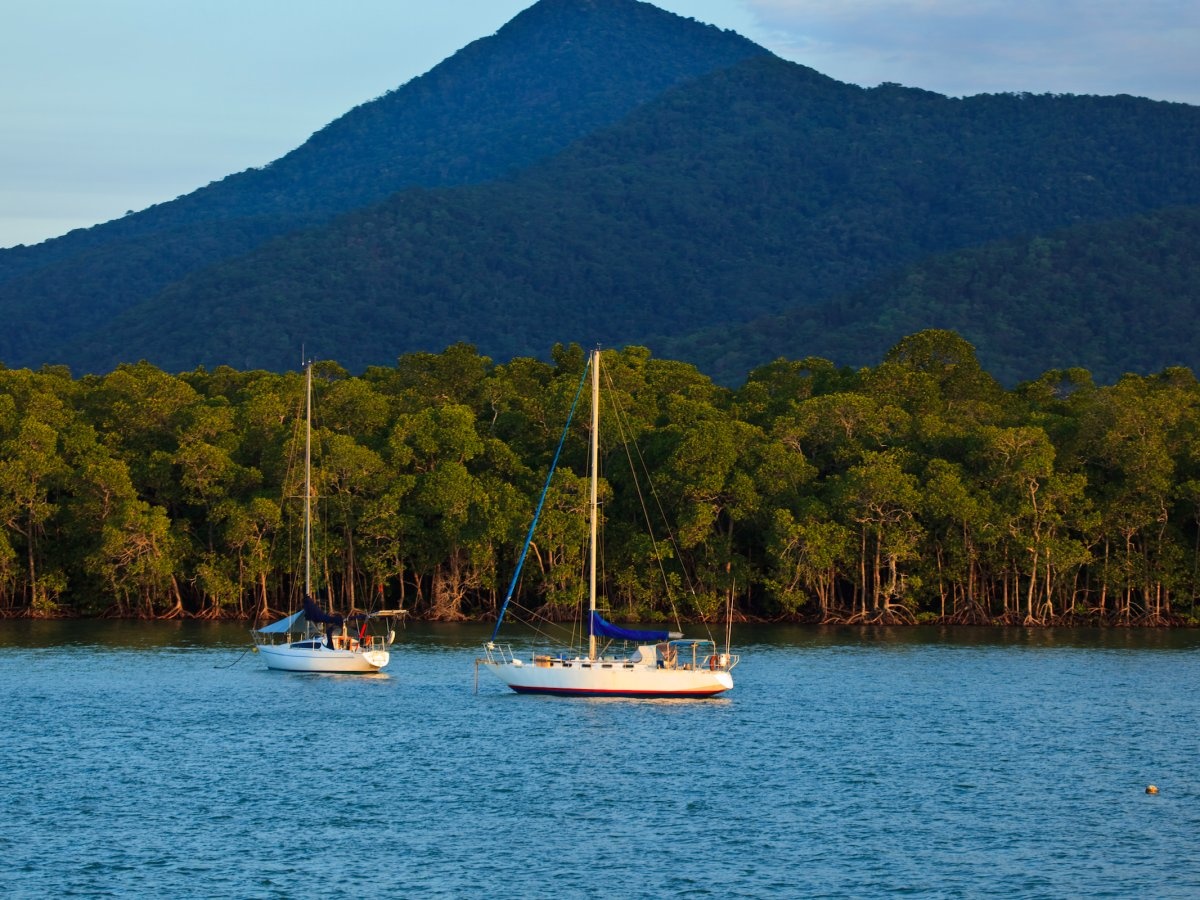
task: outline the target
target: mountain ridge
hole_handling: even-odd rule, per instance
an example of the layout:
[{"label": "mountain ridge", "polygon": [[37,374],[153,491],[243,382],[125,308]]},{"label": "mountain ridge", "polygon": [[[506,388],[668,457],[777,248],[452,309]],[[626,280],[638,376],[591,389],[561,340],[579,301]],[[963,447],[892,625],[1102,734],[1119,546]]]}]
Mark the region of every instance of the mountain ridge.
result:
[{"label": "mountain ridge", "polygon": [[864,367],[876,364],[903,336],[928,329],[953,330],[977,347],[980,364],[1007,386],[1038,378],[1047,371],[1077,367],[1084,356],[1096,381],[1114,382],[1127,372],[1154,374],[1193,356],[1200,343],[1200,325],[1193,314],[1200,292],[1200,206],[1168,208],[1113,221],[1083,224],[1029,238],[1015,238],[928,258],[823,304],[655,343],[656,354],[691,360],[720,383],[735,384],[751,369],[775,358],[823,357],[839,366]]},{"label": "mountain ridge", "polygon": [[[934,255],[1200,202],[1200,108],[1125,97],[1006,94],[956,98],[888,83],[866,90],[778,58],[745,39],[632,0],[540,0],[491,36],[471,43],[433,70],[339,117],[281,159],[115,223],[105,237],[0,252],[0,305],[10,325],[0,337],[0,360],[13,366],[58,363],[97,372],[137,357],[180,371],[197,365],[287,368],[301,342],[354,368],[392,362],[399,354],[467,342],[498,358],[544,354],[557,342],[689,347],[697,360],[720,352],[720,332],[827,304]],[[391,153],[398,144],[410,147],[411,167]],[[420,142],[404,129],[415,120],[426,130]],[[154,220],[166,226],[132,234]]]},{"label": "mountain ridge", "polygon": [[[10,340],[0,339],[0,358],[11,364],[71,361],[45,351],[77,337],[82,341],[109,317],[148,299],[186,273],[247,252],[272,237],[314,225],[405,188],[488,180],[560,149],[582,134],[616,118],[679,80],[767,51],[742,37],[668,13],[639,0],[541,0],[490,36],[474,41],[431,70],[333,120],[297,148],[265,166],[236,173],[183,196],[112,221],[28,247],[0,250],[0,309],[21,326]],[[65,304],[73,315],[44,323],[43,310]],[[571,77],[546,77],[566,65]],[[561,53],[563,42],[575,44],[573,53]],[[78,285],[73,293],[64,288],[64,280]]]},{"label": "mountain ridge", "polygon": [[[796,64],[763,55],[685,83],[537,165],[488,184],[404,192],[315,230],[281,238],[226,266],[194,274],[133,313],[104,344],[119,345],[118,332],[142,346],[158,339],[157,353],[177,368],[190,368],[228,350],[244,354],[224,360],[244,366],[277,366],[293,356],[291,347],[325,337],[351,369],[390,362],[401,353],[468,341],[495,358],[543,354],[557,341],[646,344],[823,302],[922,257],[1010,237],[1146,212],[1162,204],[1200,203],[1200,110],[1114,98],[989,95],[959,100],[888,84],[871,90],[845,85]],[[254,321],[252,342],[232,328],[206,346],[191,338],[192,356],[181,355],[191,335]]]}]

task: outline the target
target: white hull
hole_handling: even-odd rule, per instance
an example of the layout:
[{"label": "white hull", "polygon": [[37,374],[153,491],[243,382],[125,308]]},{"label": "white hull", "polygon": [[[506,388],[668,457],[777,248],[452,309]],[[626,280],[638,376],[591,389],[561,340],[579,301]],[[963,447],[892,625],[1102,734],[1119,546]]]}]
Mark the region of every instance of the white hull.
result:
[{"label": "white hull", "polygon": [[665,669],[626,660],[596,660],[578,659],[561,661],[556,659],[551,663],[481,660],[480,664],[513,690],[522,693],[561,695],[663,698],[698,698],[715,696],[733,687],[732,675],[728,670],[700,668]]},{"label": "white hull", "polygon": [[388,664],[391,655],[385,650],[371,650],[363,651],[353,650],[298,648],[285,645],[260,644],[257,648],[268,668],[282,671],[320,673],[370,673],[377,672]]}]

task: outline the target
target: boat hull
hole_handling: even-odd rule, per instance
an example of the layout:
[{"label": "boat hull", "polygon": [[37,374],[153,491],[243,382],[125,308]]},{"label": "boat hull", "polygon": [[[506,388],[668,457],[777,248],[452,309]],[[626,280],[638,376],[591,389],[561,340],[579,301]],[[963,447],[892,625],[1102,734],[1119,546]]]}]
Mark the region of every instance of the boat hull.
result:
[{"label": "boat hull", "polygon": [[480,665],[489,670],[507,686],[518,693],[566,696],[596,696],[639,698],[706,698],[718,695],[733,688],[732,674],[726,670],[692,669],[663,669],[637,664],[572,661],[568,665],[541,666],[515,661],[482,661]]},{"label": "boat hull", "polygon": [[294,672],[349,674],[377,672],[388,664],[391,655],[385,650],[353,651],[349,650],[300,648],[283,645],[276,646],[263,644],[258,646],[258,651],[269,669]]}]

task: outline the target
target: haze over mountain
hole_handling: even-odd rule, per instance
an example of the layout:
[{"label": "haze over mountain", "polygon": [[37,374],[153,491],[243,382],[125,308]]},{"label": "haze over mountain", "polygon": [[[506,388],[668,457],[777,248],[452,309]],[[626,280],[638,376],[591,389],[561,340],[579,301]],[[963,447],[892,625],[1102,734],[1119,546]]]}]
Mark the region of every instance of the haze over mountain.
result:
[{"label": "haze over mountain", "polygon": [[[697,362],[729,381],[775,356],[855,352],[854,329],[869,331],[872,350],[920,327],[953,327],[959,294],[944,290],[919,305],[893,280],[927,258],[1001,241],[1021,241],[1084,223],[1129,220],[1127,247],[1150,220],[1131,217],[1200,202],[1200,108],[1124,97],[989,95],[958,100],[891,84],[865,91],[776,58],[747,40],[631,0],[541,0],[490,38],[475,42],[420,79],[348,113],[276,163],[225,179],[178,200],[34,247],[0,251],[0,304],[9,325],[0,339],[0,360],[11,366],[61,362],[92,372],[142,357],[172,370],[226,363],[241,367],[291,368],[303,347],[355,369],[464,340],[496,358],[546,354],[554,342],[643,343]],[[1076,316],[1092,295],[1069,286],[1089,277],[1087,266],[1051,266],[1056,292],[1038,290],[1039,270],[1025,270],[1028,289],[1008,290],[1009,328],[1076,338],[1079,366],[1118,365],[1110,353],[1127,349],[1131,366],[1196,362],[1186,346],[1152,357],[1132,346],[1142,340],[1167,347],[1155,331],[1195,304],[1194,280],[1178,275],[1192,256],[1177,253],[1134,298],[1111,290],[1087,326],[1103,333],[1126,329],[1134,303],[1150,328],[1115,342],[1045,325],[1059,314]],[[1027,368],[1008,366],[1014,378],[1071,362],[1068,346],[1041,365],[1035,340]],[[956,272],[985,264],[984,257],[958,254]],[[971,334],[985,360],[994,329]],[[844,336],[823,342],[821,324],[836,321]]]}]

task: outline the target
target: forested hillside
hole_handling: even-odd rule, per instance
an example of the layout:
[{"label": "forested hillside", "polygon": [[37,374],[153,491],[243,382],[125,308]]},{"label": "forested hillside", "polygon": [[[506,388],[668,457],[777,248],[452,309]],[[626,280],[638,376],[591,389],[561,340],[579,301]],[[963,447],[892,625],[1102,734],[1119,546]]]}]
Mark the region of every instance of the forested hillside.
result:
[{"label": "forested hillside", "polygon": [[[1200,383],[1184,368],[1097,387],[1084,370],[1056,371],[1009,391],[980,368],[970,345],[949,331],[926,331],[901,340],[876,367],[855,371],[819,359],[781,360],[755,371],[737,392],[718,387],[688,364],[654,358],[640,347],[606,352],[605,371],[634,449],[614,443],[602,447],[606,606],[623,617],[714,619],[731,599],[739,616],[813,621],[1194,624],[1200,587]],[[0,614],[11,615],[251,616],[292,604],[299,576],[301,375],[217,368],[171,375],[143,362],[77,380],[61,369],[0,371]],[[414,354],[354,377],[332,361],[316,367],[317,578],[322,599],[338,608],[403,605],[427,619],[489,618],[516,559],[586,359],[579,346],[555,347],[550,363],[522,357],[500,366],[463,344],[439,354]],[[574,617],[584,553],[584,428],[571,431],[516,602],[556,619]],[[641,504],[623,465],[628,454],[643,459],[678,546],[664,562],[676,588],[667,596],[637,512]]]},{"label": "forested hillside", "polygon": [[[196,276],[113,324],[98,346],[149,347],[148,356],[180,369],[214,358],[278,368],[319,321],[319,340],[347,349],[340,356],[351,369],[388,361],[403,350],[438,348],[467,339],[498,359],[532,354],[560,339],[647,343],[820,302],[931,253],[1200,199],[1200,109],[1124,98],[988,96],[957,100],[893,86],[863,91],[771,57],[760,57],[691,83],[644,107],[619,126],[581,141],[557,158],[505,182],[452,190],[409,192],[324,228],[273,243],[235,263]],[[92,362],[99,369],[118,361],[112,356]]]},{"label": "forested hillside", "polygon": [[735,327],[724,326],[660,343],[662,353],[693,362],[719,382],[737,385],[760,360],[809,354],[854,366],[874,366],[899,337],[927,328],[950,328],[976,344],[983,367],[1008,385],[1038,377],[1047,368],[1069,368],[1085,361],[1096,380],[1111,384],[1127,372],[1151,373],[1200,355],[1200,207],[1185,207],[1002,242],[929,259],[815,307],[800,308]]},{"label": "forested hillside", "polygon": [[[840,363],[870,363],[903,333],[932,325],[961,327],[1006,381],[1056,365],[1082,365],[1100,374],[1199,362],[1183,328],[1166,341],[1162,334],[1194,298],[1153,246],[1134,232],[1154,222],[1133,217],[1200,203],[1200,108],[1127,97],[992,95],[955,99],[892,84],[863,90],[774,57],[741,38],[631,0],[541,0],[492,37],[474,43],[428,74],[349,113],[283,159],[114,223],[34,247],[0,252],[0,359],[9,365],[67,363],[76,372],[104,372],[141,358],[172,372],[219,365],[283,370],[305,346],[356,371],[465,340],[496,360],[540,354],[557,342],[645,345],[695,363],[730,385],[775,356],[821,353]],[[1030,248],[1064,228],[1102,221],[1131,230],[1122,259],[1143,278],[1134,293],[1106,284],[1077,286],[1089,274],[1065,256],[1048,267],[1022,266],[1020,286],[990,249],[912,271],[931,257],[1006,241]],[[763,328],[797,330],[791,341],[754,337]],[[1027,343],[1021,329],[1040,320]]]},{"label": "forested hillside", "polygon": [[423,76],[354,109],[314,134],[304,145],[268,165],[236,174],[169,202],[34,246],[0,250],[0,308],[7,326],[0,334],[0,359],[13,366],[64,363],[87,370],[98,356],[126,360],[155,355],[156,347],[97,348],[93,331],[142,301],[155,307],[158,292],[197,270],[250,251],[268,238],[327,221],[331,216],[377,202],[404,188],[484,182],[553,154],[578,137],[612,123],[674,84],[766,51],[743,37],[673,15],[637,0],[540,0],[492,36],[477,40]]}]

